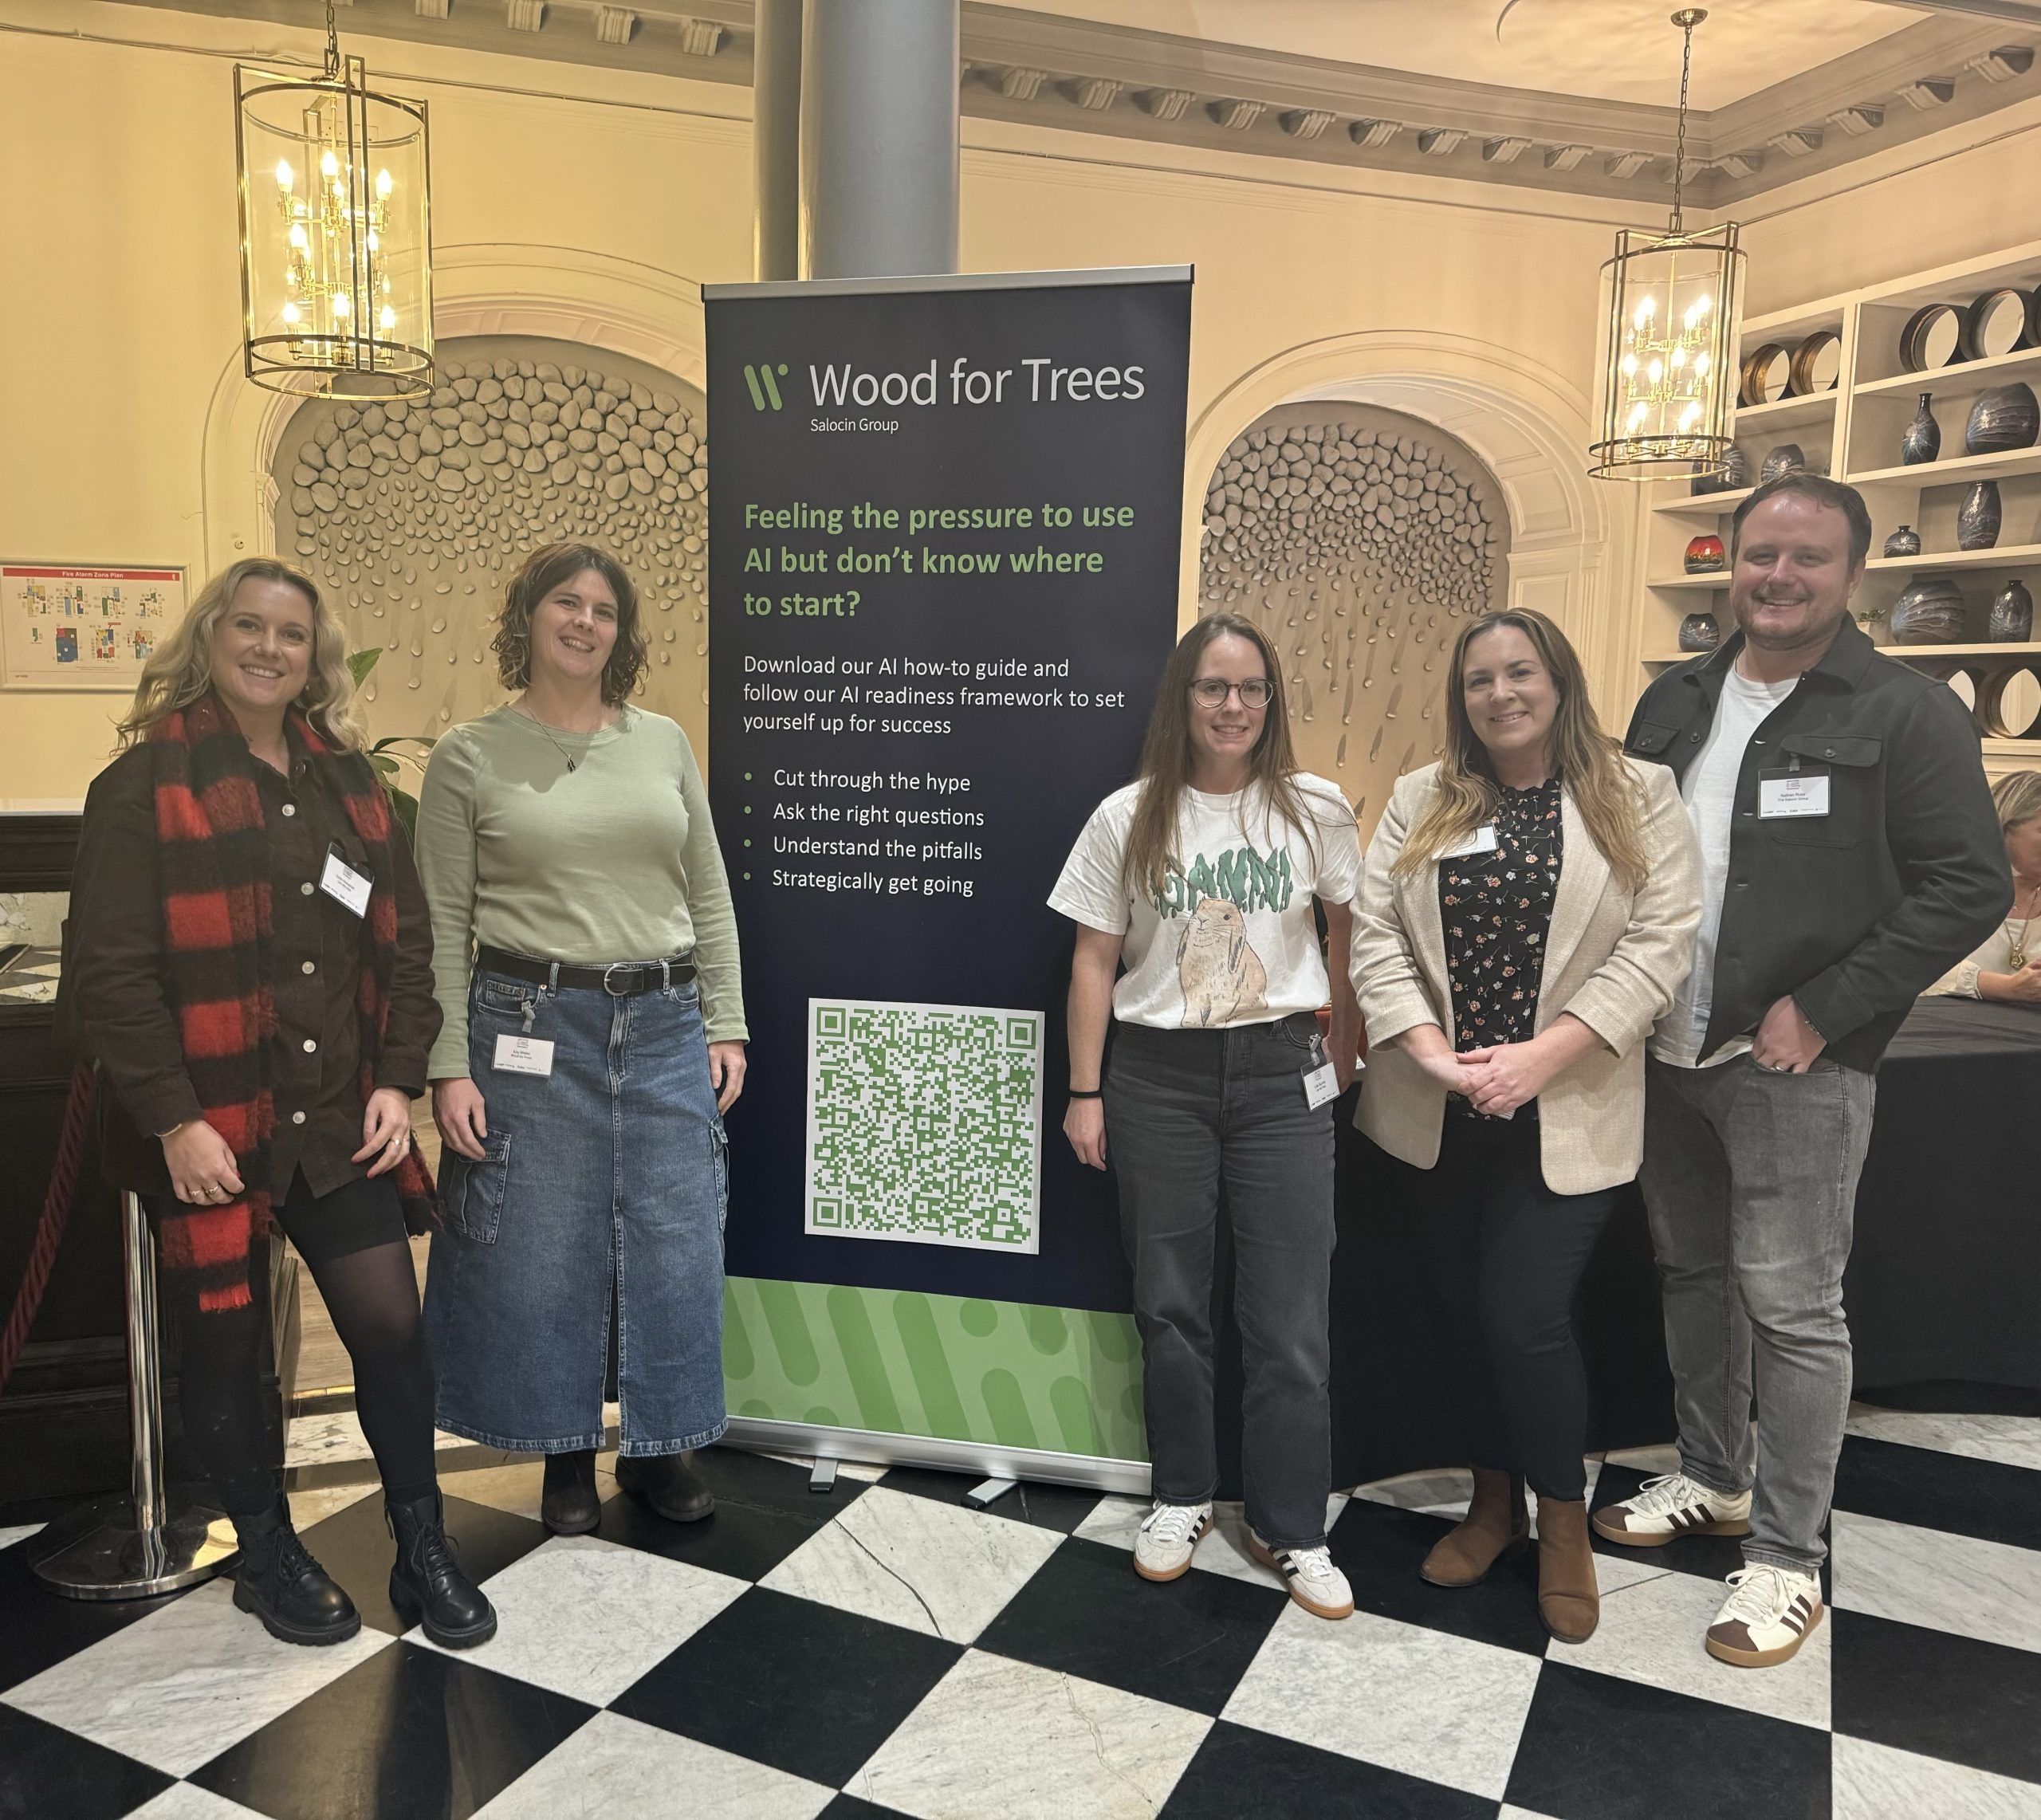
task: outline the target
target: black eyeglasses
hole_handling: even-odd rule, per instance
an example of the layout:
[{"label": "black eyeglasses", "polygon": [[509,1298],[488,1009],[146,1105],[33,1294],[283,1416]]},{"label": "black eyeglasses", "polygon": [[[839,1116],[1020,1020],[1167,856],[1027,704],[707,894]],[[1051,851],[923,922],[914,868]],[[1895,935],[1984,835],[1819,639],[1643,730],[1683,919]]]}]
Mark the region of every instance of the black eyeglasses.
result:
[{"label": "black eyeglasses", "polygon": [[1266,678],[1253,678],[1233,685],[1216,678],[1201,678],[1190,683],[1190,694],[1201,706],[1215,709],[1225,706],[1230,695],[1237,691],[1243,706],[1251,710],[1267,707],[1274,694],[1272,685]]}]

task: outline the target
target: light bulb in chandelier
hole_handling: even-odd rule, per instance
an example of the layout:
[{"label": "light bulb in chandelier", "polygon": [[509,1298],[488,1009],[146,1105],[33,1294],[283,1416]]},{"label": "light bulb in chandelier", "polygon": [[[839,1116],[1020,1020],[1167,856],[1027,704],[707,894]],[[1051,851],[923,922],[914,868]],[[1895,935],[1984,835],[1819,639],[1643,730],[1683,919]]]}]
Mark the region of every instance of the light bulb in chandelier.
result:
[{"label": "light bulb in chandelier", "polygon": [[287,199],[294,189],[295,173],[287,159],[279,159],[275,167],[275,179],[279,189]]}]

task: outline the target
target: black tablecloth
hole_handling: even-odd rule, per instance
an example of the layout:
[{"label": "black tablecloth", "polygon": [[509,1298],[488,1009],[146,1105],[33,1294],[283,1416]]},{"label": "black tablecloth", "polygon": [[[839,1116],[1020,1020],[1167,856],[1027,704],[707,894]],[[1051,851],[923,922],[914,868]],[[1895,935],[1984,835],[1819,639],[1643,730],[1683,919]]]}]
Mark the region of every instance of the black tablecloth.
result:
[{"label": "black tablecloth", "polygon": [[[1919,1002],[1881,1065],[1874,1130],[1858,1200],[1854,1251],[1844,1287],[1859,1390],[1937,1379],[2041,1388],[2041,1009],[1933,998]],[[1331,1287],[1334,1484],[1347,1485],[1465,1460],[1437,1373],[1421,1285],[1410,1171],[1351,1129],[1351,1095],[1338,1110],[1337,1248]],[[1631,1187],[1614,1210],[1583,1280],[1575,1317],[1591,1388],[1591,1451],[1665,1442],[1675,1432],[1656,1277],[1641,1196]],[[1238,1496],[1239,1359],[1229,1311],[1222,1331],[1217,1384],[1224,1496]]]}]

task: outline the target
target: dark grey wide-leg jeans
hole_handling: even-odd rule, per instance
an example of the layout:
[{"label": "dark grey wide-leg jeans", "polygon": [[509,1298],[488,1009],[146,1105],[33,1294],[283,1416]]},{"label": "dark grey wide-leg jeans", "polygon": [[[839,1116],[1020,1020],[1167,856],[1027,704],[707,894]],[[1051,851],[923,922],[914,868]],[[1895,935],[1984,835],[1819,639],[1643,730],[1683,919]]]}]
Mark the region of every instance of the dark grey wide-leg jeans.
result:
[{"label": "dark grey wide-leg jeans", "polygon": [[1219,1480],[1213,1424],[1213,1268],[1217,1226],[1222,1191],[1235,1246],[1235,1301],[1245,1366],[1243,1461],[1248,1522],[1272,1547],[1310,1547],[1323,1543],[1330,1477],[1328,1291],[1333,1239],[1334,1106],[1308,1107],[1302,1072],[1319,1055],[1315,1020],[1308,1015],[1226,1030],[1170,1031],[1119,1025],[1103,1091],[1109,1157],[1117,1173],[1123,1236],[1133,1267],[1136,1319],[1144,1345],[1146,1409],[1154,1496],[1170,1503],[1198,1504],[1213,1496]]},{"label": "dark grey wide-leg jeans", "polygon": [[1645,1150],[1640,1175],[1658,1266],[1669,1357],[1675,1380],[1681,1469],[1690,1480],[1724,1493],[1755,1491],[1744,1559],[1811,1573],[1826,1557],[1823,1538],[1850,1405],[1852,1359],[1841,1289],[1853,1237],[1854,1197],[1872,1126],[1875,1085],[1872,1075],[1821,1057],[1806,1074],[1766,1072],[1746,1054],[1710,1068],[1685,1068],[1648,1063]]}]

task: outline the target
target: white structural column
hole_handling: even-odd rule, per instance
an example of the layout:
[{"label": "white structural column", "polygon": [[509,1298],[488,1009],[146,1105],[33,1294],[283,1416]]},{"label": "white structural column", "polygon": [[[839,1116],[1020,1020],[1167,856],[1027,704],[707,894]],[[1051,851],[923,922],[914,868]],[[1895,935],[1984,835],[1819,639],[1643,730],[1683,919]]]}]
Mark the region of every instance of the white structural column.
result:
[{"label": "white structural column", "polygon": [[958,0],[806,0],[801,61],[800,155],[800,277],[813,279],[950,273],[956,269],[958,249],[960,35]]},{"label": "white structural column", "polygon": [[799,148],[800,128],[800,61],[804,0],[756,0],[754,18],[754,183],[755,202],[754,277],[761,281],[793,279],[799,276],[800,231]]}]

